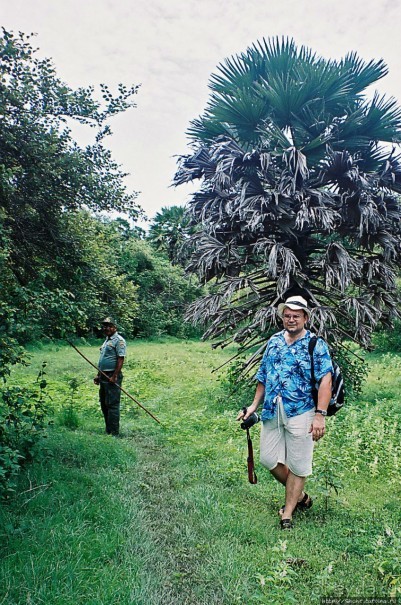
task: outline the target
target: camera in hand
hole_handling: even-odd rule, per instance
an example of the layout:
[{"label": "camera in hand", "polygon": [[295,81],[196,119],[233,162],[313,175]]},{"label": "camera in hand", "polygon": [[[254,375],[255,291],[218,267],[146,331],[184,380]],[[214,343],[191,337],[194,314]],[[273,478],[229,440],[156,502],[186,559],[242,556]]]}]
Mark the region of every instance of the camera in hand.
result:
[{"label": "camera in hand", "polygon": [[[251,428],[254,425],[260,421],[260,419],[259,415],[255,412],[254,411],[245,421],[244,419],[240,426],[244,430]],[[243,409],[243,413],[246,414],[247,410],[246,406]]]}]

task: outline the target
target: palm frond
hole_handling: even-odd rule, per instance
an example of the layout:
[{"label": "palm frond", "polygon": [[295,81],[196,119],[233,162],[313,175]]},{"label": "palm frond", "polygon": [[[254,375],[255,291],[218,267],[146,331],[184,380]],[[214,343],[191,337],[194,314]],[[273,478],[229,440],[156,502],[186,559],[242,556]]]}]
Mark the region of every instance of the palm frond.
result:
[{"label": "palm frond", "polygon": [[388,69],[382,58],[378,61],[372,60],[367,63],[357,56],[356,52],[352,51],[346,55],[346,57],[338,63],[339,68],[341,72],[349,73],[352,78],[352,88],[354,94],[358,94],[372,84],[387,75]]}]

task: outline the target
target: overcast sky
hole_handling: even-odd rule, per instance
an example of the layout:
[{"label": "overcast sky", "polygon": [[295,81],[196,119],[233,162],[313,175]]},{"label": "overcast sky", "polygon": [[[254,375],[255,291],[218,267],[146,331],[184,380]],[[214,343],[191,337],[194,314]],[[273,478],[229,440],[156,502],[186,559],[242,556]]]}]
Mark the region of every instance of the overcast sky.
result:
[{"label": "overcast sky", "polygon": [[170,187],[176,164],[175,156],[187,152],[187,130],[190,120],[201,114],[207,102],[209,77],[224,58],[243,51],[258,39],[284,35],[293,37],[298,45],[305,45],[326,58],[340,58],[353,49],[366,60],[383,58],[389,67],[389,75],[379,84],[379,90],[397,98],[401,103],[401,44],[400,39],[401,3],[396,0],[297,0],[78,0],[0,0],[1,25],[10,30],[37,33],[35,45],[39,47],[41,56],[52,58],[60,78],[73,87],[104,83],[114,86],[119,82],[142,85],[136,99],[138,105],[112,121],[113,136],[108,142],[115,158],[131,176],[127,180],[128,189],[140,191],[138,201],[150,218],[163,206],[185,203],[190,191],[182,187],[175,189]]}]

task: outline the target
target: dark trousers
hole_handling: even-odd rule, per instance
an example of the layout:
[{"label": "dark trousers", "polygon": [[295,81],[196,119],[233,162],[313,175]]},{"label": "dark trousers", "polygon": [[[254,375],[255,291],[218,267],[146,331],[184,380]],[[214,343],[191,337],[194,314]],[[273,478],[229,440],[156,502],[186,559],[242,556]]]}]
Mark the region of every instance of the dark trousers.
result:
[{"label": "dark trousers", "polygon": [[[123,375],[120,373],[116,384],[106,381],[104,377],[100,378],[99,399],[101,408],[105,420],[106,434],[119,435],[120,406],[121,391],[117,385],[121,386]],[[114,372],[105,372],[106,374],[111,376]]]}]

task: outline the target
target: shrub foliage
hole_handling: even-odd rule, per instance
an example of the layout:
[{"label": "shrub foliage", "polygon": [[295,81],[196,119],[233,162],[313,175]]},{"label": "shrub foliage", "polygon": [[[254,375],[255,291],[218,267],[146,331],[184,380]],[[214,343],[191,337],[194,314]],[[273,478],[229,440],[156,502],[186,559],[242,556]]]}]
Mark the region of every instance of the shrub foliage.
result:
[{"label": "shrub foliage", "polygon": [[4,386],[0,392],[0,499],[7,499],[14,490],[16,477],[22,465],[31,461],[43,451],[42,442],[48,422],[47,417],[49,412],[46,394],[45,363],[44,363],[37,378],[36,385],[32,388],[24,388],[17,386]]}]

